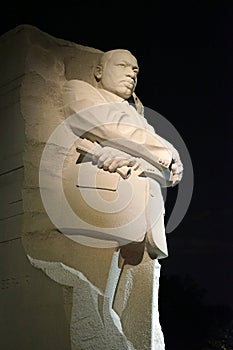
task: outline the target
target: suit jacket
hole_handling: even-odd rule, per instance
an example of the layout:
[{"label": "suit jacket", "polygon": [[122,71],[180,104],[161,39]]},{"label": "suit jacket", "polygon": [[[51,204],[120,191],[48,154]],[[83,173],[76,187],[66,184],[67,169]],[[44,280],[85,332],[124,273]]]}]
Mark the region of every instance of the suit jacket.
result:
[{"label": "suit jacket", "polygon": [[[129,153],[138,158],[142,165],[139,169],[133,170],[127,179],[123,179],[120,174],[105,171],[92,164],[88,154],[84,155],[76,153],[77,162],[66,161],[63,168],[63,182],[65,195],[74,213],[80,218],[82,233],[77,233],[79,243],[90,244],[97,242],[102,242],[104,247],[110,241],[120,245],[135,241],[142,241],[146,239],[148,249],[152,258],[163,258],[168,256],[164,224],[164,203],[161,191],[161,186],[172,186],[172,181],[169,169],[174,152],[177,152],[171,144],[156,134],[145,118],[138,113],[134,107],[121,98],[103,89],[97,89],[84,81],[72,80],[65,83],[63,90],[64,103],[67,115],[66,126],[77,138],[84,138],[103,146],[110,146]],[[75,240],[77,235],[73,234],[71,238]],[[75,143],[71,152],[75,153]]]}]

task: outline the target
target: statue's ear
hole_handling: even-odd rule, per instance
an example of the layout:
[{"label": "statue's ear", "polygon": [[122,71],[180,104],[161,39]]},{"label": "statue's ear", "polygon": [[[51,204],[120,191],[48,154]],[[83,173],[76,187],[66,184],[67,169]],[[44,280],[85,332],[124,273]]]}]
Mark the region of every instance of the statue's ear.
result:
[{"label": "statue's ear", "polygon": [[99,65],[95,67],[94,70],[94,75],[98,83],[101,79],[102,75],[102,71],[103,69],[101,65]]}]

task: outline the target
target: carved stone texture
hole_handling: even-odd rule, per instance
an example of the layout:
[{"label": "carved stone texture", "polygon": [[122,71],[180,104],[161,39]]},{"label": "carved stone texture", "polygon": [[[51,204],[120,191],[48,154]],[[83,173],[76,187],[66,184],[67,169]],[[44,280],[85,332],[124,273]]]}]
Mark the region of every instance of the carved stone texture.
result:
[{"label": "carved stone texture", "polygon": [[146,255],[139,266],[127,266],[122,273],[117,295],[112,308],[112,289],[116,287],[120,271],[117,265],[118,257],[113,248],[103,249],[84,246],[71,240],[57,230],[45,211],[40,195],[39,182],[39,169],[41,156],[47,140],[56,127],[67,117],[64,111],[61,90],[64,81],[72,79],[82,79],[94,85],[92,70],[102,51],[53,37],[32,26],[22,25],[4,34],[0,39],[0,66],[1,148],[0,177],[1,212],[0,229],[0,244],[1,312],[0,327],[2,347],[8,349],[17,348],[39,350],[97,349],[101,350],[146,349],[164,350],[164,344],[162,331],[159,323],[158,300],[160,266],[157,260],[152,261]]}]

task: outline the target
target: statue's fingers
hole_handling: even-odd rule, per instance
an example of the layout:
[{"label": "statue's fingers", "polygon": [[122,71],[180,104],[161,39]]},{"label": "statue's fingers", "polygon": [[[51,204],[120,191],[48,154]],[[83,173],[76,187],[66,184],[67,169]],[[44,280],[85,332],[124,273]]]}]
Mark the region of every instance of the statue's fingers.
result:
[{"label": "statue's fingers", "polygon": [[135,160],[125,159],[115,159],[109,166],[109,171],[113,172],[114,171],[115,171],[119,168],[124,167],[122,166],[127,166],[131,167],[135,165],[136,161]]},{"label": "statue's fingers", "polygon": [[98,158],[97,165],[99,168],[102,168],[105,163],[109,160],[112,158],[110,158],[108,153],[104,153]]},{"label": "statue's fingers", "polygon": [[135,166],[135,168],[137,164],[139,167],[139,164],[137,162],[136,158],[133,157],[129,159],[128,162],[128,166]]},{"label": "statue's fingers", "polygon": [[111,165],[113,161],[112,158],[107,158],[104,162],[102,166],[103,169],[105,170],[109,170],[109,166]]},{"label": "statue's fingers", "polygon": [[112,164],[109,164],[108,169],[111,172],[115,172],[117,169],[118,168],[124,165],[126,162],[125,160],[115,159],[110,163]]}]

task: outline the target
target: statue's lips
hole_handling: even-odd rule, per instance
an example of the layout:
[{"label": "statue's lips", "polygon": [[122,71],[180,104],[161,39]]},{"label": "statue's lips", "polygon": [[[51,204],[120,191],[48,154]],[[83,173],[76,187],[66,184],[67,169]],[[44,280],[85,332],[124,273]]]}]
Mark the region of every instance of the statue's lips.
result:
[{"label": "statue's lips", "polygon": [[134,81],[123,81],[123,84],[128,88],[132,90],[133,89],[135,85]]}]

